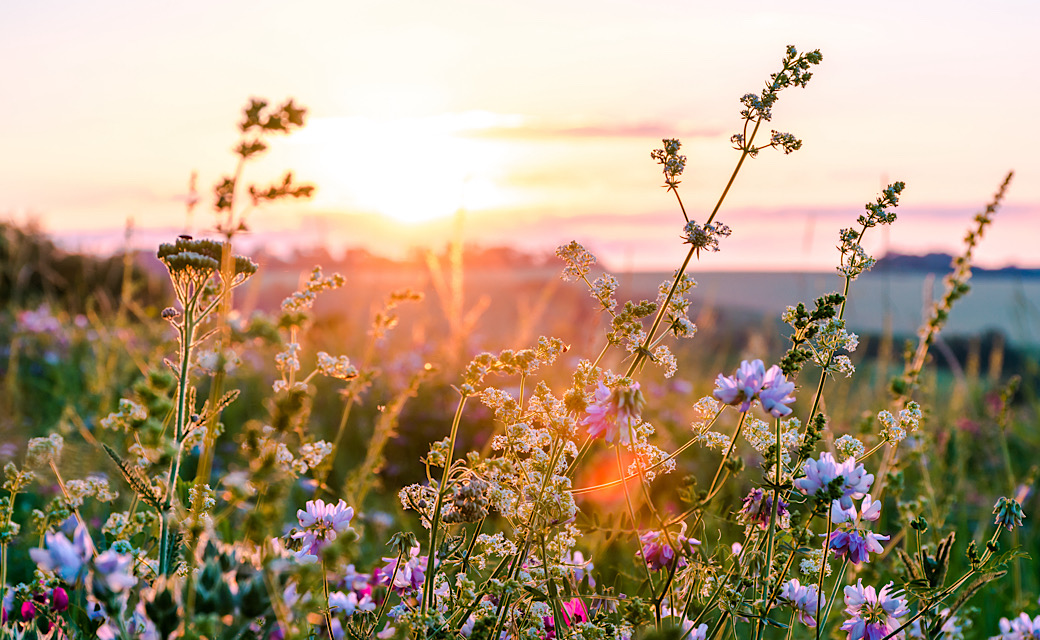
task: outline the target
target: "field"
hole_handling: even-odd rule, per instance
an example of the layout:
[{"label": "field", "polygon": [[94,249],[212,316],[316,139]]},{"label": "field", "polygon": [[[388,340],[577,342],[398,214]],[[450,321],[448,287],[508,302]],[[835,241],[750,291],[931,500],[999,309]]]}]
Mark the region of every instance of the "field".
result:
[{"label": "field", "polygon": [[[1040,536],[1036,528],[1040,403],[1040,280],[1030,273],[972,277],[972,254],[998,216],[1010,174],[970,225],[962,252],[943,273],[892,271],[864,252],[863,238],[896,221],[902,181],[867,195],[864,213],[839,234],[833,273],[712,273],[699,270],[701,256],[725,248],[730,229],[716,217],[744,161],[761,153],[796,152],[802,141],[782,132],[754,141],[780,91],[805,87],[821,55],[790,48],[761,93],[742,97],[743,133],[732,137],[737,166],[710,216],[688,217],[678,183],[686,162],[679,141],[667,139],[651,154],[675,203],[689,257],[674,273],[609,273],[577,242],[558,247],[554,258],[453,244],[400,263],[354,252],[339,260],[240,255],[245,187],[229,179],[215,187],[216,230],[207,237],[174,236],[151,252],[101,257],[68,253],[34,229],[4,223],[0,246],[0,453],[6,465],[0,508],[0,581],[4,610],[2,637],[203,638],[468,638],[472,640],[788,638],[1028,638],[1040,635]],[[244,112],[240,163],[264,151],[265,135],[304,126],[304,109],[253,100]],[[312,195],[290,175],[270,188],[249,188],[253,205]]]}]

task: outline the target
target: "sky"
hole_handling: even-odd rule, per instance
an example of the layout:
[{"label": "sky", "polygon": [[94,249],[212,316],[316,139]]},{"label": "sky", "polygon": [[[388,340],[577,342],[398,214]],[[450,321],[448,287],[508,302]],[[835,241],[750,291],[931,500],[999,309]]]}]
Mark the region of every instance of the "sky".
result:
[{"label": "sky", "polygon": [[[1040,99],[1034,71],[1040,58],[1040,4],[1026,0],[841,3],[811,0],[795,3],[574,0],[498,2],[460,0],[253,2],[184,0],[176,3],[43,0],[0,8],[0,122],[0,219],[35,221],[69,246],[92,250],[118,245],[129,219],[142,246],[189,228],[198,236],[213,231],[212,185],[233,171],[241,110],[253,96],[279,103],[290,97],[309,109],[306,128],[273,141],[269,152],[245,168],[244,182],[267,183],[287,169],[317,187],[315,198],[250,212],[251,241],[278,251],[294,243],[325,242],[335,250],[361,245],[387,255],[402,255],[413,246],[439,246],[459,232],[467,242],[545,252],[576,238],[614,269],[672,269],[682,260],[682,215],[649,154],[665,138],[680,138],[688,164],[679,190],[692,220],[705,220],[739,157],[728,138],[741,128],[739,96],[760,90],[790,44],[825,56],[808,88],[784,91],[767,126],[797,135],[805,146],[791,155],[767,151],[745,164],[718,217],[734,230],[719,253],[702,256],[698,269],[833,269],[838,231],[852,222],[888,181],[906,181],[897,224],[864,238],[868,252],[956,252],[974,214],[985,205],[1008,170],[1017,171],[1004,206],[977,253],[980,264],[1040,266],[1040,161],[1036,154],[1040,135],[1031,115]],[[203,202],[188,220],[184,202],[191,174],[196,171]]]}]

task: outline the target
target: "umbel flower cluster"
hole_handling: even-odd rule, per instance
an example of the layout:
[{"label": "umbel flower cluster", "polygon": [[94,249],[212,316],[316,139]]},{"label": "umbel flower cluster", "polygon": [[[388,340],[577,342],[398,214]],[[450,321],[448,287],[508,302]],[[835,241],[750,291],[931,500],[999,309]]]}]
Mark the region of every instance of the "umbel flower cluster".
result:
[{"label": "umbel flower cluster", "polygon": [[[971,601],[1023,559],[1006,542],[1028,527],[1023,505],[1032,481],[994,503],[991,521],[970,530],[971,543],[958,547],[956,518],[944,518],[927,457],[933,419],[918,383],[940,320],[930,319],[896,383],[856,423],[840,407],[852,394],[834,388],[858,380],[851,356],[860,339],[846,327],[845,310],[855,280],[874,263],[861,244],[871,228],[893,223],[903,182],[888,186],[851,229],[840,231],[837,260],[844,287],[808,303],[793,304],[783,315],[787,351],[771,364],[713,351],[711,371],[702,377],[674,345],[695,336],[693,260],[709,259],[734,231],[715,219],[741,168],[769,148],[789,154],[803,147],[794,135],[772,130],[767,143],[758,139],[762,123],[772,120],[783,90],[806,87],[823,56],[789,47],[762,90],[741,97],[742,130],[731,138],[739,157],[717,203],[699,224],[688,217],[678,189],[686,163],[679,140],[667,139],[650,156],[660,165],[688,256],[652,300],[618,300],[619,279],[599,269],[594,255],[576,241],[558,248],[565,279],[589,290],[595,319],[579,329],[588,352],[559,338],[541,337],[527,347],[462,356],[468,341],[451,339],[439,366],[416,359],[415,348],[396,358],[390,343],[400,304],[422,300],[414,291],[396,291],[373,315],[368,347],[344,355],[315,348],[340,343],[312,330],[315,300],[349,281],[316,268],[274,317],[243,318],[233,311],[233,291],[258,272],[256,263],[233,252],[235,180],[227,178],[216,190],[223,242],[183,237],[157,251],[170,276],[176,301],[160,314],[169,339],[156,367],[134,363],[145,374],[87,420],[71,404],[62,419],[63,431],[30,439],[21,464],[7,463],[0,505],[1,636],[64,638],[361,639],[577,640],[846,638],[850,639],[961,638],[969,623]],[[256,99],[247,107],[238,154],[243,161],[267,148],[260,136],[302,126],[304,111],[290,101],[275,109]],[[1024,613],[999,622],[1000,638],[1028,638],[1040,635],[1040,618]],[[249,188],[254,202],[310,194],[287,177],[268,189]],[[94,447],[113,474],[83,473],[77,454]],[[968,258],[962,258],[940,316],[962,292]],[[262,368],[263,383],[235,390],[235,378],[252,365]],[[434,401],[410,413],[439,375],[448,378]],[[1002,193],[969,237],[973,248]],[[319,419],[332,407],[342,411],[329,429]],[[454,327],[462,334],[471,326],[456,316]],[[1007,393],[1000,432],[1007,432]]]}]

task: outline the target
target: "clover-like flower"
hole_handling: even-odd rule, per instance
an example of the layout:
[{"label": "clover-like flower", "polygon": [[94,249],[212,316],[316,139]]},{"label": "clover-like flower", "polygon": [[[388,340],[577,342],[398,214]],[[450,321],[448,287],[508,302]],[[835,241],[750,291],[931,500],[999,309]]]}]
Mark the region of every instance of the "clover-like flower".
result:
[{"label": "clover-like flower", "polygon": [[713,393],[714,397],[725,404],[737,406],[739,411],[744,412],[749,410],[753,401],[758,399],[766,411],[775,418],[780,418],[791,414],[791,408],[787,406],[796,400],[791,394],[794,390],[794,383],[788,381],[780,368],[775,365],[766,370],[761,360],[756,359],[752,361],[743,361],[734,376],[719,375],[716,380],[716,388]]},{"label": "clover-like flower", "polygon": [[327,504],[321,499],[306,502],[306,510],[298,510],[298,518],[301,529],[292,534],[292,538],[301,540],[301,548],[295,554],[297,559],[307,562],[312,562],[318,558],[322,548],[332,541],[336,539],[338,534],[349,530],[349,524],[354,514],[354,508],[347,506],[342,499],[336,504]]},{"label": "clover-like flower", "polygon": [[616,442],[627,445],[632,442],[635,429],[641,422],[641,413],[644,401],[637,382],[629,386],[621,386],[611,390],[600,382],[597,389],[594,402],[587,408],[585,417],[582,422],[591,438],[603,436],[608,443]]},{"label": "clover-like flower", "polygon": [[868,531],[861,535],[859,531],[834,531],[830,537],[830,545],[836,557],[847,557],[849,561],[856,565],[870,560],[869,553],[881,553],[884,549],[879,541],[891,539],[889,535],[881,535]]},{"label": "clover-like flower", "polygon": [[671,534],[672,544],[669,544],[668,538],[663,531],[650,531],[640,536],[641,548],[639,553],[643,558],[649,568],[653,570],[659,570],[669,567],[677,561],[677,567],[683,567],[687,565],[684,551],[691,550],[701,542],[693,538],[688,538],[683,535],[685,527],[682,532]]},{"label": "clover-like flower", "polygon": [[802,466],[806,476],[795,480],[794,485],[805,495],[821,497],[827,493],[831,484],[841,477],[840,488],[843,494],[835,499],[842,509],[850,509],[853,505],[853,499],[863,498],[870,489],[874,478],[873,474],[867,473],[863,465],[850,458],[839,464],[829,452],[823,452],[818,460],[810,459]]},{"label": "clover-like flower", "polygon": [[79,523],[70,542],[63,533],[45,533],[45,548],[33,548],[28,551],[30,555],[40,568],[53,572],[68,584],[74,584],[83,572],[89,559],[92,555],[94,547],[86,528],[83,524]]},{"label": "clover-like flower", "polygon": [[894,631],[899,626],[896,620],[909,612],[905,598],[900,597],[900,593],[891,591],[893,583],[889,583],[878,592],[871,586],[863,587],[861,578],[856,585],[845,586],[844,590],[845,612],[850,616],[843,624],[841,629],[848,632],[848,640],[880,640]]},{"label": "clover-like flower", "polygon": [[785,603],[792,607],[798,620],[809,627],[817,627],[817,622],[815,618],[817,607],[826,605],[826,596],[821,597],[816,584],[801,585],[798,579],[793,579],[784,584],[779,597],[780,601]]}]

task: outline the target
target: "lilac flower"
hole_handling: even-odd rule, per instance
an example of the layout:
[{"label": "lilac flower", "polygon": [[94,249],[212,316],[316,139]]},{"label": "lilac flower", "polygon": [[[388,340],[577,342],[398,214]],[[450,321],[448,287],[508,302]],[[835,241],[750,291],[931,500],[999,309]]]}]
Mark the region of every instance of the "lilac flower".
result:
[{"label": "lilac flower", "polygon": [[338,534],[347,531],[354,512],[353,507],[348,507],[342,499],[336,504],[327,504],[321,499],[306,502],[307,510],[298,510],[298,519],[302,530],[293,533],[292,538],[301,540],[301,548],[295,555],[297,559],[306,562],[312,562],[317,559],[323,547],[329,542],[336,539]]},{"label": "lilac flower", "polygon": [[95,587],[99,585],[111,592],[116,593],[122,592],[136,584],[137,578],[133,575],[132,568],[134,557],[130,554],[121,554],[112,549],[110,549],[97,556],[94,562],[95,573],[93,579]]},{"label": "lilac flower", "polygon": [[584,555],[579,551],[572,551],[574,552],[563,556],[560,564],[564,566],[569,566],[573,571],[575,583],[580,584],[587,574],[588,577],[590,587],[595,587],[595,581],[591,574],[594,567],[592,560],[585,560]]},{"label": "lilac flower", "polygon": [[68,584],[74,584],[84,571],[87,562],[93,553],[93,545],[85,526],[81,522],[76,528],[71,543],[63,533],[45,533],[46,549],[34,548],[29,550],[30,557],[43,569],[54,572]]},{"label": "lilac flower", "polygon": [[619,444],[627,445],[631,443],[635,427],[641,423],[641,412],[644,402],[638,383],[634,383],[629,387],[623,386],[616,388],[612,391],[599,382],[594,401],[586,410],[587,415],[582,422],[591,438],[596,438],[603,434],[607,443],[614,443],[616,438]]},{"label": "lilac flower", "polygon": [[872,474],[867,473],[862,464],[857,464],[854,458],[850,458],[839,464],[829,452],[823,452],[818,460],[811,459],[805,462],[803,469],[806,476],[795,481],[794,485],[806,495],[821,495],[826,493],[829,485],[839,477],[843,479],[841,486],[843,494],[837,501],[842,509],[847,509],[853,506],[852,500],[863,498],[870,489],[874,478]]},{"label": "lilac flower", "polygon": [[[749,524],[756,524],[762,529],[767,529],[772,515],[772,509],[773,493],[767,492],[760,488],[756,488],[743,498],[743,505],[737,516],[743,522]],[[788,503],[780,499],[777,511],[777,524],[782,528],[786,528],[788,512]]]},{"label": "lilac flower", "polygon": [[[663,531],[650,531],[640,536],[641,549],[638,553],[642,556],[648,567],[654,570],[659,570],[671,566],[676,560],[676,551],[692,550],[694,546],[699,545],[701,541],[685,537],[682,532],[671,534],[671,539],[676,548],[674,548],[669,542]],[[677,567],[684,567],[688,563],[683,555],[679,555]]]},{"label": "lilac flower", "polygon": [[1030,638],[1040,637],[1040,614],[1031,620],[1026,613],[1022,612],[1018,617],[1011,620],[1003,617],[998,624],[1001,631],[1001,635],[996,637],[1002,640],[1024,640]]},{"label": "lilac flower", "polygon": [[882,553],[883,547],[879,541],[890,539],[890,536],[878,534],[868,531],[863,535],[854,530],[849,532],[837,531],[832,533],[830,539],[830,545],[836,556],[841,557],[847,557],[849,561],[856,565],[869,561],[869,552]]},{"label": "lilac flower", "polygon": [[762,389],[766,373],[762,361],[757,359],[753,361],[743,361],[734,376],[728,377],[719,374],[716,381],[717,386],[713,393],[714,397],[725,404],[738,406],[741,412],[747,411],[755,397]]},{"label": "lilac flower", "polygon": [[798,620],[809,627],[816,627],[817,623],[815,617],[819,601],[821,606],[826,605],[826,597],[820,597],[817,585],[801,585],[798,579],[793,579],[785,583],[779,596],[780,600],[792,607]]},{"label": "lilac flower", "polygon": [[775,418],[781,418],[790,414],[792,410],[788,405],[794,402],[795,398],[791,395],[795,387],[794,383],[788,381],[778,366],[774,365],[765,373],[764,387],[758,394],[764,410]]},{"label": "lilac flower", "polygon": [[848,640],[880,640],[895,630],[899,626],[895,619],[906,615],[909,611],[906,605],[906,600],[900,596],[898,592],[889,592],[894,583],[888,583],[878,594],[872,586],[863,587],[861,578],[856,585],[846,586],[844,590],[845,612],[850,616],[840,628],[849,632]]},{"label": "lilac flower", "polygon": [[[395,591],[399,593],[412,592],[418,592],[425,582],[425,572],[428,556],[419,556],[420,547],[416,546],[412,548],[409,559],[397,569],[395,577],[395,569],[398,564],[398,557],[384,557],[383,559],[387,564],[380,569],[379,583],[388,585]],[[389,584],[392,578],[393,584]]]},{"label": "lilac flower", "polygon": [[713,393],[715,398],[725,404],[737,406],[741,412],[748,411],[756,398],[761,401],[764,409],[774,417],[778,418],[790,415],[791,409],[787,405],[795,401],[791,394],[795,387],[793,382],[788,382],[778,366],[771,366],[767,372],[761,360],[743,361],[734,376],[727,377],[720,374],[716,380],[716,388]]},{"label": "lilac flower", "polygon": [[329,594],[328,604],[333,614],[338,614],[342,613],[346,616],[352,616],[356,610],[367,611],[375,610],[376,604],[368,594],[360,598],[356,592],[351,591],[346,594],[339,591],[334,591]]}]

